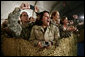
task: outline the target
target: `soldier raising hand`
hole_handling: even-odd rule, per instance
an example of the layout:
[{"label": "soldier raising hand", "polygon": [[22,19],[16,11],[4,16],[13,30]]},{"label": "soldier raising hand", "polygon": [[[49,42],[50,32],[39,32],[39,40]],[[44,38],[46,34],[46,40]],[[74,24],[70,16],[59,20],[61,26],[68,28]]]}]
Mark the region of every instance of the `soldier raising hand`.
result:
[{"label": "soldier raising hand", "polygon": [[[29,25],[32,25],[30,24],[29,23],[29,16],[26,10],[24,9],[30,9],[30,5],[27,3],[23,3],[19,6],[21,7],[16,7],[13,12],[11,12],[8,16],[8,28],[11,29],[9,30],[13,32],[11,33],[13,37],[20,37],[25,38],[29,38],[30,33],[31,29],[31,27],[29,31]],[[19,19],[20,16],[20,21]]]},{"label": "soldier raising hand", "polygon": [[20,5],[20,9],[24,10],[25,9],[30,9],[30,5],[27,3],[23,3]]}]

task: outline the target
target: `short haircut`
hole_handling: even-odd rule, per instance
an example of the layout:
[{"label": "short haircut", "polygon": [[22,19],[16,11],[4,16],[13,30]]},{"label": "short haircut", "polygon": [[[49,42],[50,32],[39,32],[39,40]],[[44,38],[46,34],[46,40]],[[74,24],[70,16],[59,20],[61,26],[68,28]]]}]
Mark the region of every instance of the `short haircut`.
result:
[{"label": "short haircut", "polygon": [[44,12],[40,12],[39,15],[40,16],[39,20],[36,20],[35,24],[38,25],[42,25],[43,22],[42,21],[44,13],[48,13],[49,15],[49,12],[47,11],[42,11]]}]

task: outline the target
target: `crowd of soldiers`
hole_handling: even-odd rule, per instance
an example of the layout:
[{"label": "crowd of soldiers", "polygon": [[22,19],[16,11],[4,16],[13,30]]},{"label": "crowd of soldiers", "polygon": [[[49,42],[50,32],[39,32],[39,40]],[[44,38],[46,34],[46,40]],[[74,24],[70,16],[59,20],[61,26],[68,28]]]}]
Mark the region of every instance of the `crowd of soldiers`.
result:
[{"label": "crowd of soldiers", "polygon": [[[47,48],[53,46],[51,45],[56,45],[57,47],[59,39],[66,38],[70,37],[72,32],[77,31],[78,31],[77,27],[73,26],[75,24],[71,22],[69,24],[68,19],[69,18],[65,16],[60,19],[60,15],[58,11],[56,11],[52,12],[51,16],[50,18],[50,13],[47,11],[39,12],[39,10],[35,5],[33,9],[31,6],[33,6],[26,3],[22,3],[20,7],[15,8],[13,12],[9,14],[8,19],[4,22],[3,23],[1,29],[2,33],[1,31],[1,34],[6,36],[7,37],[18,38],[22,38],[26,40],[31,41],[34,45],[35,46],[39,46],[40,48],[44,48],[42,47]],[[37,17],[36,19],[32,17],[28,17],[30,16],[26,13],[28,12],[22,11],[24,12],[20,13],[22,10],[26,10],[24,9],[31,9],[35,11],[37,16]],[[20,17],[20,21],[19,19]]]}]

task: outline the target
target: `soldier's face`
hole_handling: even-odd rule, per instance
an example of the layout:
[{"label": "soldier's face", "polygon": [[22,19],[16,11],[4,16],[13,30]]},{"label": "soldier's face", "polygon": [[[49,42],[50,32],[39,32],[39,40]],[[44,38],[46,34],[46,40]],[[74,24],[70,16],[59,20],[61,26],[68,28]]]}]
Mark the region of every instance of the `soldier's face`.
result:
[{"label": "soldier's face", "polygon": [[56,22],[58,24],[60,24],[60,19],[57,19]]},{"label": "soldier's face", "polygon": [[29,21],[29,17],[27,13],[25,12],[23,12],[21,17],[20,17],[22,22],[28,22]]},{"label": "soldier's face", "polygon": [[58,13],[57,11],[54,17],[55,20],[59,19],[60,17],[59,11]]},{"label": "soldier's face", "polygon": [[68,18],[65,18],[63,22],[64,24],[68,24]]},{"label": "soldier's face", "polygon": [[42,21],[43,23],[43,25],[48,26],[50,22],[49,14],[48,13],[44,13]]},{"label": "soldier's face", "polygon": [[74,20],[75,19],[78,19],[78,15],[73,15]]}]

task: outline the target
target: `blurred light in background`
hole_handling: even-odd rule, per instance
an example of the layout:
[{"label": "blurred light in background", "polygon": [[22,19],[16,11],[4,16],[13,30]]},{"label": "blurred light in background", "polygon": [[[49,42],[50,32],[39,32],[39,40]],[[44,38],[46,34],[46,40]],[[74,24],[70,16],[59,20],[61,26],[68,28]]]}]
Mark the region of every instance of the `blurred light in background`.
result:
[{"label": "blurred light in background", "polygon": [[79,17],[82,19],[84,19],[84,15]]},{"label": "blurred light in background", "polygon": [[84,14],[81,14],[79,17],[80,20],[84,21]]}]

